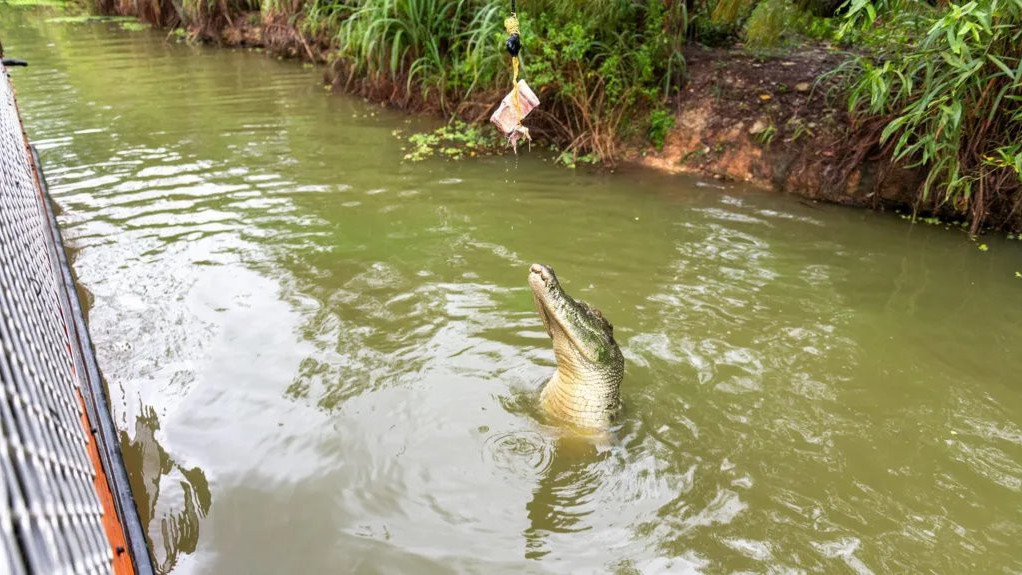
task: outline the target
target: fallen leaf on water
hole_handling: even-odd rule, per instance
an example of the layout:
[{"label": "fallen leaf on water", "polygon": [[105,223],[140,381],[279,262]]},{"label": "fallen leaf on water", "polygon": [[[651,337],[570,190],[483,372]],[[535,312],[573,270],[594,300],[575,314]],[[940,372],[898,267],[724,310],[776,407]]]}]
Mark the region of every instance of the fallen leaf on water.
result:
[{"label": "fallen leaf on water", "polygon": [[984,252],[988,251],[989,247],[985,244],[980,244],[978,247],[979,250]]}]

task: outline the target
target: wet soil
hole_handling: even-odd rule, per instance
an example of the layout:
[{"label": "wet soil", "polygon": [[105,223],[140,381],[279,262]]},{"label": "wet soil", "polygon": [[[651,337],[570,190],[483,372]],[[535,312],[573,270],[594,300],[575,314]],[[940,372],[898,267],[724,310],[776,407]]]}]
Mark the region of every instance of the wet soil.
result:
[{"label": "wet soil", "polygon": [[662,150],[632,150],[631,159],[643,165],[672,172],[697,172],[725,180],[741,181],[813,199],[841,204],[875,207],[912,207],[922,174],[892,165],[879,147],[871,126],[855,126],[847,112],[838,74],[832,74],[847,58],[847,54],[823,45],[775,55],[754,53],[740,49],[693,48],[687,51],[688,80],[677,102],[676,123]]}]

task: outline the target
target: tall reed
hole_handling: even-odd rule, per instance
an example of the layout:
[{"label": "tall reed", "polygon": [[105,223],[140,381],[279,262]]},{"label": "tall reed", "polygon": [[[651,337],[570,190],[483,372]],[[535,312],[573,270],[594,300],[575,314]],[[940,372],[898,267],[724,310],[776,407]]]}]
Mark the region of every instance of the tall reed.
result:
[{"label": "tall reed", "polygon": [[492,88],[504,65],[500,48],[500,35],[504,3],[484,0],[356,0],[343,3],[345,8],[332,11],[341,20],[336,37],[339,56],[352,66],[352,76],[370,87],[391,89],[390,97],[408,103],[414,96],[426,102],[433,98],[444,112],[450,111],[452,103],[467,99],[479,87]]}]

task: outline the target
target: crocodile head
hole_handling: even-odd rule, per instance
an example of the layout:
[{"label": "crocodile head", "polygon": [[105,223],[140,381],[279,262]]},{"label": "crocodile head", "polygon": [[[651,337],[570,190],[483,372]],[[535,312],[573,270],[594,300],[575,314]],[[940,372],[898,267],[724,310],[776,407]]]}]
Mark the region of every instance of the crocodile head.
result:
[{"label": "crocodile head", "polygon": [[613,327],[600,311],[584,302],[574,299],[565,293],[552,269],[542,264],[533,264],[530,269],[529,282],[540,317],[553,343],[557,367],[556,373],[544,389],[541,401],[545,408],[562,418],[587,426],[601,426],[611,419],[619,404],[619,389],[623,376],[624,358],[613,336]]}]

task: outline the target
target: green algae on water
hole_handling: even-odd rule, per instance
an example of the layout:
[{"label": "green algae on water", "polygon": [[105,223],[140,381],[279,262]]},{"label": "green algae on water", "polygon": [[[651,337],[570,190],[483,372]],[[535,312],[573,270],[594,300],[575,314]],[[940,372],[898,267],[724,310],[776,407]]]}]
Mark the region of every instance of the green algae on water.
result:
[{"label": "green algae on water", "polygon": [[46,7],[64,7],[66,3],[62,0],[0,0],[0,6],[11,6],[28,7],[32,6],[39,7],[39,6]]},{"label": "green algae on water", "polygon": [[118,16],[106,16],[90,14],[80,14],[78,15],[69,15],[50,18],[46,19],[46,22],[50,23],[73,24],[99,22],[120,22],[122,27],[133,23],[137,23],[136,19],[132,17]]},{"label": "green algae on water", "polygon": [[123,30],[128,31],[142,31],[147,30],[151,27],[149,24],[136,21],[130,21],[126,22],[121,22],[120,26]]}]

